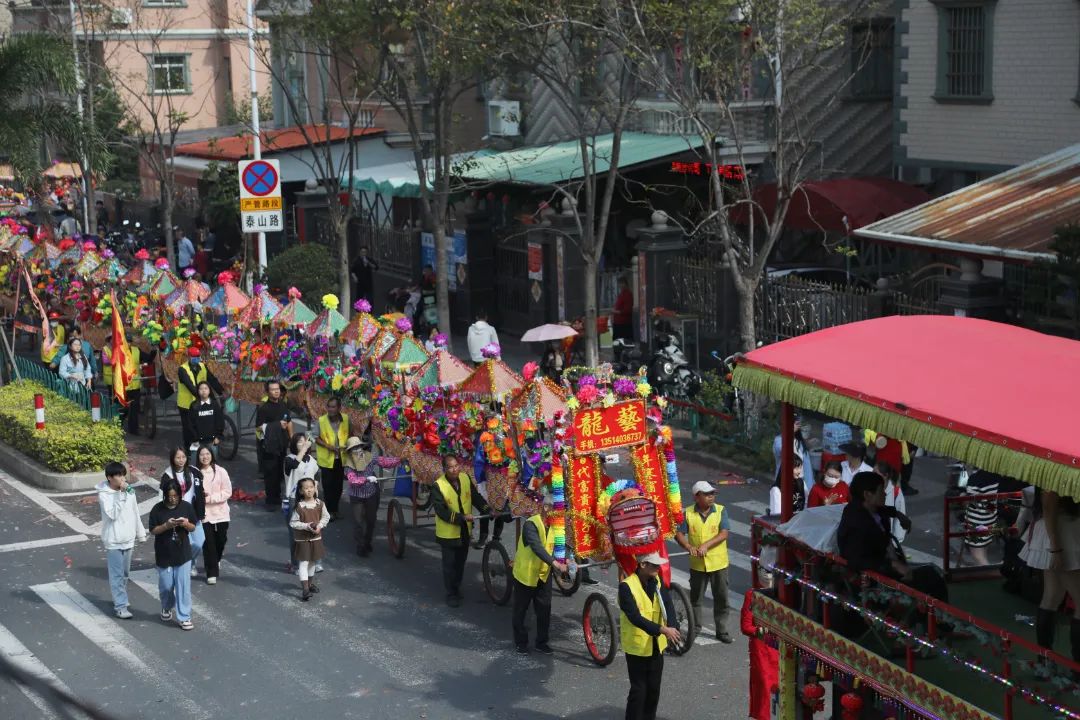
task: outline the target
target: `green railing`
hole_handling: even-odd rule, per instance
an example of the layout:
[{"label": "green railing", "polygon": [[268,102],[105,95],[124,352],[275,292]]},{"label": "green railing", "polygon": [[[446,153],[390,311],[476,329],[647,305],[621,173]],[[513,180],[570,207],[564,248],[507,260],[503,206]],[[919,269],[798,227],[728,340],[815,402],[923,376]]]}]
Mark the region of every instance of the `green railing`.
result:
[{"label": "green railing", "polygon": [[[17,374],[21,379],[33,381],[83,407],[87,412],[91,412],[91,395],[95,392],[83,386],[74,384],[60,378],[56,372],[24,356],[14,356],[14,363]],[[99,393],[101,401],[101,419],[107,421],[120,416],[121,406],[114,401],[110,389],[106,389]]]}]

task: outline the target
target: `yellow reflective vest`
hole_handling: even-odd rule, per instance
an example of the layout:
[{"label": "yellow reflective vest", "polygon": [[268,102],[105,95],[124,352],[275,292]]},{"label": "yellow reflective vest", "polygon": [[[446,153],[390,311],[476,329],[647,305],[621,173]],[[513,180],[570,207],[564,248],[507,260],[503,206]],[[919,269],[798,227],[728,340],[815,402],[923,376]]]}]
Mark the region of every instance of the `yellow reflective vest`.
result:
[{"label": "yellow reflective vest", "polygon": [[[131,354],[134,370],[126,389],[128,391],[141,389],[141,375],[142,371],[141,362],[141,352],[137,346],[133,345],[129,347]],[[107,345],[102,348],[102,368],[103,380],[106,387],[112,388],[114,379],[113,368],[111,360],[111,347]]]},{"label": "yellow reflective vest", "polygon": [[[714,504],[712,512],[703,520],[695,505],[685,508],[684,512],[688,528],[688,539],[690,544],[696,547],[713,538],[719,533],[724,507],[719,504]],[[710,548],[704,557],[690,556],[690,569],[697,571],[711,572],[727,568],[729,564],[727,542],[725,541]]]},{"label": "yellow reflective vest", "polygon": [[[458,476],[460,491],[456,491],[444,475],[437,478],[436,483],[448,507],[452,513],[451,519],[456,521],[456,516],[461,514],[472,515],[471,481],[466,473],[460,472]],[[436,537],[440,539],[461,539],[462,527],[455,522],[448,522],[436,516]],[[468,532],[471,533],[471,522],[468,526]]]},{"label": "yellow reflective vest", "polygon": [[[548,580],[550,573],[550,566],[538,557],[524,541],[524,532],[518,538],[517,550],[514,561],[513,576],[517,581],[526,586],[533,587]],[[548,554],[552,554],[554,549],[554,534],[547,527],[539,514],[535,514],[527,521],[536,526],[543,544]]]},{"label": "yellow reflective vest", "polygon": [[[662,626],[666,625],[660,590],[659,581],[653,599],[649,599],[636,572],[622,581],[630,590],[639,611],[644,618]],[[620,637],[622,648],[627,655],[646,657],[652,656],[653,652],[652,645],[653,637],[643,630],[632,624],[624,612],[620,615]],[[659,652],[663,653],[667,645],[667,639],[663,634],[656,638]]]},{"label": "yellow reflective vest", "polygon": [[179,366],[178,372],[177,391],[177,407],[184,410],[188,410],[195,401],[195,397],[180,379],[180,377],[186,376],[192,379],[192,385],[197,388],[199,383],[207,380],[208,374],[208,370],[205,363],[200,363],[198,372],[193,372],[188,361]]},{"label": "yellow reflective vest", "polygon": [[[319,466],[325,468],[333,468],[336,460],[340,459],[340,454],[331,449],[327,449],[320,445],[316,444],[316,458]],[[335,435],[328,415],[321,415],[318,421],[320,440],[331,446],[335,446]],[[343,413],[337,432],[336,444],[339,449],[343,449],[350,435],[349,417]]]}]

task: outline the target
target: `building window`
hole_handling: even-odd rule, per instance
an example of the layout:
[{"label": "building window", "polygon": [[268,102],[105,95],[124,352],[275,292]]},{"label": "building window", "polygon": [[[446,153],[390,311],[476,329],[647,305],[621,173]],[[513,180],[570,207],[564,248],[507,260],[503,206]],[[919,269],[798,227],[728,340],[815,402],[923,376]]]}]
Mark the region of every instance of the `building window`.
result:
[{"label": "building window", "polygon": [[184,54],[161,54],[151,56],[150,85],[151,92],[155,94],[167,94],[186,93],[190,91],[190,78],[188,64],[188,56]]},{"label": "building window", "polygon": [[861,22],[853,26],[851,36],[852,71],[851,92],[853,97],[869,99],[885,99],[893,97],[894,26],[892,19],[876,19],[871,21]]},{"label": "building window", "polygon": [[951,0],[936,0],[939,12],[939,37],[937,83],[936,99],[945,101],[988,102],[992,100],[991,72],[992,68],[992,36],[993,2],[955,2]]}]

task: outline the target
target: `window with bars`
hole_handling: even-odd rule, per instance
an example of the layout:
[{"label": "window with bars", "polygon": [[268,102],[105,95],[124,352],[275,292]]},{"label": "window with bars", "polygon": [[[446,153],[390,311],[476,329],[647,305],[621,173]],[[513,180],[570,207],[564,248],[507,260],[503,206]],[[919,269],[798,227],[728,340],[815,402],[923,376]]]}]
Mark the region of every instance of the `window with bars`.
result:
[{"label": "window with bars", "polygon": [[188,56],[184,54],[157,54],[151,56],[150,79],[150,89],[153,94],[166,94],[185,93],[190,91],[190,79],[188,63]]},{"label": "window with bars", "polygon": [[948,0],[936,0],[939,7],[939,37],[937,99],[946,100],[985,102],[992,100],[991,70],[992,66],[992,32],[993,2],[952,2]]},{"label": "window with bars", "polygon": [[870,21],[858,23],[852,27],[851,39],[852,73],[851,93],[854,98],[892,98],[893,88],[894,26],[892,19],[876,19]]}]

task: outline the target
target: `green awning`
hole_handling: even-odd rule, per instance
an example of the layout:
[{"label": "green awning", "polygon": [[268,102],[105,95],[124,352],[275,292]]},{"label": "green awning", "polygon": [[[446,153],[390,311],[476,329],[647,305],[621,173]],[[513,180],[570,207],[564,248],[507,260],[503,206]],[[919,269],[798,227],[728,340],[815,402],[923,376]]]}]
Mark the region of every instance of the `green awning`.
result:
[{"label": "green awning", "polygon": [[[457,163],[454,174],[470,181],[548,186],[580,179],[584,174],[579,140],[572,140],[555,144],[517,149]],[[661,135],[636,132],[623,132],[618,163],[621,170],[686,153],[701,147],[702,143],[677,135]],[[613,140],[613,134],[596,136],[594,146],[595,163],[594,172],[605,173],[609,170]]]},{"label": "green awning", "polygon": [[[418,175],[415,161],[408,161],[360,169],[353,171],[351,190],[382,194],[387,196],[403,198],[418,198],[420,194]],[[456,154],[451,159],[451,165],[456,166],[469,163],[470,159],[488,156],[492,151],[484,149]],[[350,187],[349,173],[345,172],[341,179],[341,186],[344,190]],[[427,162],[428,177],[433,173],[430,158]]]}]

